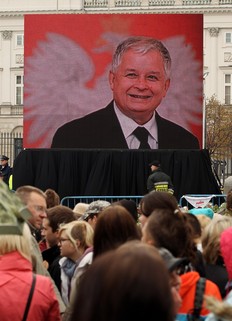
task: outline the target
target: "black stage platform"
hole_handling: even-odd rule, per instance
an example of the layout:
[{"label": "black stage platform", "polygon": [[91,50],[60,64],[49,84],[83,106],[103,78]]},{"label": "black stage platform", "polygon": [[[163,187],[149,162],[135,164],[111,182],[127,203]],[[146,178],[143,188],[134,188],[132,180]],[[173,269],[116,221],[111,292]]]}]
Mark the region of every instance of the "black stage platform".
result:
[{"label": "black stage platform", "polygon": [[32,185],[40,188],[43,190],[50,188],[54,189],[62,198],[66,196],[103,195],[115,196],[132,195],[132,196],[143,195],[146,193],[146,181],[150,171],[148,164],[153,160],[157,158],[161,162],[163,171],[171,176],[175,189],[175,195],[178,199],[185,194],[222,194],[212,172],[209,154],[207,150],[131,150],[67,149],[25,149],[19,155],[14,162],[13,177],[13,189],[23,185]]}]

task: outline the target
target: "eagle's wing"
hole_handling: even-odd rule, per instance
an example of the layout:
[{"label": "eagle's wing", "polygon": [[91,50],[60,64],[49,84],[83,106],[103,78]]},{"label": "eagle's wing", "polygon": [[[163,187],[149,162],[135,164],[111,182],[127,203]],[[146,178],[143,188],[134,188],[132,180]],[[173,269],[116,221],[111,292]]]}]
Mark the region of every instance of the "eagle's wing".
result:
[{"label": "eagle's wing", "polygon": [[170,87],[166,96],[157,110],[162,116],[171,120],[185,128],[191,131],[191,126],[200,126],[202,122],[202,87],[203,83],[202,68],[201,62],[196,59],[195,54],[190,44],[186,44],[184,36],[177,36],[166,39],[163,41],[170,53],[172,61],[172,67]]}]

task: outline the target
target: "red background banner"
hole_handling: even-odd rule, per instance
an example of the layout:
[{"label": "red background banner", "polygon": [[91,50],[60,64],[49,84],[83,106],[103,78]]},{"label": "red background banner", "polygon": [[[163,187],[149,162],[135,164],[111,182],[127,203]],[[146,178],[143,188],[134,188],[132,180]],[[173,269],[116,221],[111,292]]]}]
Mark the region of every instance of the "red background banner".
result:
[{"label": "red background banner", "polygon": [[163,41],[170,52],[173,61],[170,90],[158,109],[160,115],[183,126],[197,136],[201,144],[202,137],[203,50],[203,15],[198,14],[71,14],[59,14],[55,15],[25,15],[25,54],[24,109],[24,148],[50,148],[52,138],[57,128],[70,120],[81,117],[95,110],[105,107],[112,98],[112,94],[108,82],[108,76],[112,55],[118,43],[130,35],[152,36]]}]

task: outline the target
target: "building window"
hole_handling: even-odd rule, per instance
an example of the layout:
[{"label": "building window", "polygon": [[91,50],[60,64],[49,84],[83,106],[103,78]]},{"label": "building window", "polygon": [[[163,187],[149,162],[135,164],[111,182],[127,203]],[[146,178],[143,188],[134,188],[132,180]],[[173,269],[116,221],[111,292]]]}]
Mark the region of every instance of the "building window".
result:
[{"label": "building window", "polygon": [[231,44],[232,40],[231,33],[226,33],[225,36],[225,41],[227,44]]},{"label": "building window", "polygon": [[23,64],[24,62],[24,55],[22,54],[16,54],[15,59],[16,57],[15,62],[16,60],[16,64]]},{"label": "building window", "polygon": [[16,78],[16,105],[22,105],[23,103],[23,76],[19,75],[17,75]]},{"label": "building window", "polygon": [[231,74],[226,74],[225,77],[225,103],[226,105],[230,105],[231,103],[231,95],[232,81],[231,81],[232,79]]},{"label": "building window", "polygon": [[232,52],[225,52],[224,55],[224,62],[232,62]]},{"label": "building window", "polygon": [[18,47],[22,47],[24,44],[24,35],[23,34],[20,34],[16,35],[16,46]]}]

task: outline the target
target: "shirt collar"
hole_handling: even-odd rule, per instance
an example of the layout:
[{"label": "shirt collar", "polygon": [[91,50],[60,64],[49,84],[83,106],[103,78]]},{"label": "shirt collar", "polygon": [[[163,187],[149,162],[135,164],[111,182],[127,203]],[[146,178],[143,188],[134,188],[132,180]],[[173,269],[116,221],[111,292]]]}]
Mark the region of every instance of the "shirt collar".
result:
[{"label": "shirt collar", "polygon": [[[119,110],[114,100],[114,110],[118,119],[125,138],[127,139],[139,125],[132,119],[127,116],[121,112],[120,108]],[[145,128],[146,128],[152,137],[153,139],[157,140],[157,126],[155,118],[155,113],[154,111],[152,118],[145,124],[141,126]]]}]

